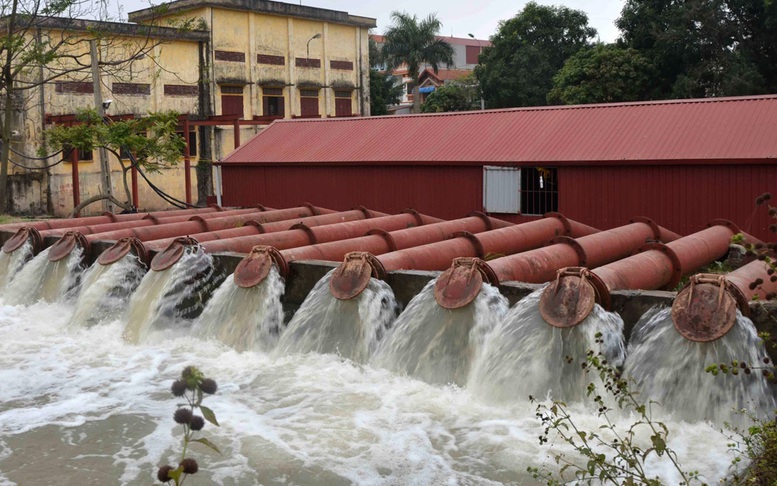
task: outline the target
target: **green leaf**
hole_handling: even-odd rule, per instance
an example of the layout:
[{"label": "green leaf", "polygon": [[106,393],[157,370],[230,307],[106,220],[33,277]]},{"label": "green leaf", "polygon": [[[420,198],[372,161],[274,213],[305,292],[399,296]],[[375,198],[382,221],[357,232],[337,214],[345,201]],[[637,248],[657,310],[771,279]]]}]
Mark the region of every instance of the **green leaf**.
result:
[{"label": "green leaf", "polygon": [[220,426],[213,411],[207,407],[200,405],[199,407],[205,419],[209,422],[216,426]]},{"label": "green leaf", "polygon": [[207,439],[205,438],[200,438],[198,439],[194,439],[190,442],[198,442],[208,447],[216,452],[221,455],[221,453],[217,446]]}]

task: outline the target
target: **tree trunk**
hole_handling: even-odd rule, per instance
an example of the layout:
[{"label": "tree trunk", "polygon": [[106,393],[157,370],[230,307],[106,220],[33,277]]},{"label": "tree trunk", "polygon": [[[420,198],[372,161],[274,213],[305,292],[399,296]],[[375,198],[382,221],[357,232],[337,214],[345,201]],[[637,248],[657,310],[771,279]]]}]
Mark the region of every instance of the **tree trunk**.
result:
[{"label": "tree trunk", "polygon": [[413,88],[413,102],[412,113],[417,114],[415,113],[420,113],[420,95],[418,83],[416,82]]}]

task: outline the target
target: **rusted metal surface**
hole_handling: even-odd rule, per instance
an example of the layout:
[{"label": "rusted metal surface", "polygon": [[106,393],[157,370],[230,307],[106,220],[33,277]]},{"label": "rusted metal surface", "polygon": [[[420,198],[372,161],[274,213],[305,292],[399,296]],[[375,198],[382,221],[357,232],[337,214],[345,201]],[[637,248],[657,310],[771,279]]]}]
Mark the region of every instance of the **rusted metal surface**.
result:
[{"label": "rusted metal surface", "polygon": [[[592,311],[596,302],[602,303],[603,300],[609,298],[605,284],[592,272],[587,269],[578,267],[559,270],[556,279],[549,285],[544,290],[539,303],[539,311],[544,320],[552,326],[562,328],[572,327],[581,323]],[[603,304],[609,307],[608,303]]]},{"label": "rusted metal surface", "polygon": [[358,295],[366,288],[369,283],[371,278],[385,278],[385,271],[379,261],[371,254],[367,252],[351,252],[346,255],[343,262],[334,272],[329,286],[330,292],[334,297],[340,300],[348,300]]},{"label": "rusted metal surface", "polygon": [[237,286],[243,288],[250,288],[259,284],[267,277],[273,265],[275,265],[283,276],[287,275],[288,271],[285,262],[279,253],[277,249],[267,246],[256,246],[249,253],[237,266],[234,273],[234,280]]},{"label": "rusted metal surface", "polygon": [[2,248],[3,252],[7,253],[11,253],[22,247],[28,240],[32,246],[32,250],[33,254],[37,254],[42,249],[43,239],[39,231],[32,227],[25,226],[18,229],[12,237],[6,241]]},{"label": "rusted metal surface", "polygon": [[196,246],[198,243],[195,239],[188,237],[179,237],[164,250],[160,252],[152,259],[150,267],[154,271],[162,271],[166,270],[175,264],[183,255],[188,247]]},{"label": "rusted metal surface", "polygon": [[82,249],[84,258],[86,258],[90,249],[90,245],[84,236],[80,232],[72,231],[66,233],[53,245],[50,248],[48,256],[48,260],[54,262],[61,260],[68,256],[77,247]]},{"label": "rusted metal surface", "polygon": [[770,267],[764,261],[756,260],[726,275],[708,274],[694,275],[686,286],[678,294],[672,306],[672,315],[674,326],[683,337],[692,341],[707,342],[715,340],[726,334],[736,322],[736,311],[738,307],[744,316],[749,316],[749,301],[755,298],[764,299],[777,292],[777,282],[773,282],[769,271]]},{"label": "rusted metal surface", "polygon": [[97,260],[100,265],[109,265],[116,262],[125,256],[131,253],[137,256],[139,260],[145,264],[148,264],[150,257],[142,242],[136,238],[132,237],[126,237],[119,239],[115,244],[105,251],[101,253]]},{"label": "rusted metal surface", "polygon": [[434,296],[439,305],[448,309],[454,309],[463,307],[476,298],[484,282],[495,284],[497,283],[496,277],[491,270],[482,260],[475,258],[460,257],[454,259],[450,270],[439,277],[434,288]]}]

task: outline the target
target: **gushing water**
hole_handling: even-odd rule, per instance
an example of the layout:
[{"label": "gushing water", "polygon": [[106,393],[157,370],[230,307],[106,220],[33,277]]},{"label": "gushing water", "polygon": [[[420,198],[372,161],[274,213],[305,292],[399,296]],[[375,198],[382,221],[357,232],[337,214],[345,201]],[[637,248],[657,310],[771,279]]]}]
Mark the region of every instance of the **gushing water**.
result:
[{"label": "gushing water", "polygon": [[726,422],[742,426],[750,425],[749,419],[736,411],[745,409],[758,416],[767,417],[777,406],[773,392],[762,375],[756,371],[748,375],[741,372],[736,376],[729,374],[714,376],[704,370],[709,364],[724,363],[731,365],[732,359],[756,365],[768,356],[752,322],[737,310],[737,322],[726,335],[714,341],[705,343],[693,342],[682,337],[674,328],[670,308],[654,309],[647,312],[635,327],[630,340],[624,373],[636,382],[636,387],[647,398],[657,401],[665,408],[674,412],[675,416],[688,421],[709,420],[720,425]]},{"label": "gushing water", "polygon": [[99,323],[113,320],[119,317],[126,311],[126,307],[131,295],[139,285],[145,273],[145,268],[136,255],[129,254],[114,263],[109,265],[94,264],[85,272],[80,294],[75,304],[75,308],[69,326],[90,327]]},{"label": "gushing water", "polygon": [[171,267],[163,271],[148,271],[130,300],[127,315],[127,323],[123,335],[127,342],[136,344],[142,342],[153,328],[165,329],[187,327],[186,319],[198,315],[204,306],[205,297],[211,286],[219,284],[215,274],[212,257],[197,246],[186,247],[180,259]]},{"label": "gushing water", "polygon": [[214,338],[239,351],[252,350],[267,350],[274,349],[283,326],[284,317],[281,299],[285,289],[284,282],[277,269],[273,267],[269,274],[262,283],[250,288],[237,287],[231,274],[216,291],[201,315],[195,322],[192,334],[205,338]]},{"label": "gushing water", "polygon": [[76,247],[68,256],[56,262],[52,262],[48,260],[49,248],[45,249],[24,266],[7,285],[4,292],[4,302],[10,304],[28,305],[40,300],[48,302],[55,302],[77,289],[83,269],[82,260],[83,249]]},{"label": "gushing water", "polygon": [[588,351],[601,352],[611,365],[619,366],[623,363],[625,351],[622,319],[615,313],[607,312],[597,304],[589,316],[577,326],[564,329],[554,327],[545,322],[538,310],[539,301],[544,289],[539,289],[517,303],[485,337],[484,344],[473,365],[467,386],[475,395],[499,402],[528,400],[529,395],[567,401],[581,400],[586,394],[586,388],[592,377],[581,368]]},{"label": "gushing water", "polygon": [[32,245],[27,241],[18,249],[10,253],[0,251],[0,288],[4,288],[13,278],[28,260],[32,258]]},{"label": "gushing water", "polygon": [[507,300],[496,288],[484,283],[480,293],[474,302],[460,309],[448,310],[438,305],[434,297],[435,278],[411,301],[397,320],[392,330],[375,353],[372,363],[378,366],[414,377],[433,384],[446,384],[451,383],[461,386],[465,385],[470,366],[482,343],[483,338],[508,310]]},{"label": "gushing water", "polygon": [[277,354],[282,356],[292,353],[333,353],[360,363],[366,362],[389,327],[396,317],[398,309],[392,290],[385,282],[372,278],[366,289],[356,298],[348,300],[339,300],[332,296],[329,290],[329,284],[334,270],[319,280],[293,317],[278,343]]}]

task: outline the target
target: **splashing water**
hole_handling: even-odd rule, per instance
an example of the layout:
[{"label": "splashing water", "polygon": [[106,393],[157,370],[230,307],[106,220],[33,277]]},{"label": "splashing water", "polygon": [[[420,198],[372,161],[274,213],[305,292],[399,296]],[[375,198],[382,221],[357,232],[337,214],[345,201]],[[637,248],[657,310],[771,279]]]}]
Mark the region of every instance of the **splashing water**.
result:
[{"label": "splashing water", "polygon": [[43,300],[47,302],[55,302],[59,300],[72,297],[77,291],[84,268],[82,261],[83,249],[77,246],[68,256],[56,262],[48,261],[49,248],[45,249],[24,266],[6,286],[4,293],[4,301],[9,304],[29,305],[39,300]]},{"label": "splashing water", "polygon": [[131,295],[139,285],[145,273],[145,268],[136,255],[127,255],[118,261],[109,265],[93,264],[86,272],[81,286],[82,290],[75,304],[75,308],[69,326],[90,327],[99,323],[111,321],[121,316],[124,311]]},{"label": "splashing water", "polygon": [[186,248],[180,259],[171,267],[163,271],[150,271],[146,273],[137,289],[133,294],[129,302],[126,327],[123,334],[125,340],[130,343],[139,343],[146,339],[152,328],[171,329],[188,327],[188,319],[200,314],[207,296],[213,285],[218,285],[219,280],[214,271],[213,258],[198,246],[191,246]]},{"label": "splashing water", "polygon": [[717,363],[727,363],[730,367],[732,360],[754,364],[762,363],[767,354],[752,322],[737,310],[737,322],[726,335],[714,341],[705,343],[693,342],[682,337],[673,326],[670,308],[655,308],[648,311],[635,327],[630,340],[624,373],[636,382],[636,387],[645,397],[656,401],[682,419],[691,421],[708,420],[723,426],[724,422],[741,426],[750,426],[750,420],[737,411],[745,409],[757,416],[767,417],[777,406],[773,392],[764,378],[759,372],[734,376],[730,374],[714,376],[704,371],[706,366]]},{"label": "splashing water", "polygon": [[275,266],[262,283],[250,288],[237,287],[231,274],[216,291],[201,315],[193,326],[193,335],[205,338],[214,338],[239,351],[252,350],[269,350],[274,348],[283,325],[284,316],[281,298],[285,289],[284,282]]},{"label": "splashing water", "polygon": [[342,357],[361,363],[366,362],[374,351],[384,334],[396,317],[398,309],[392,289],[383,281],[372,278],[366,289],[358,297],[348,300],[339,300],[330,294],[329,285],[334,270],[323,277],[313,288],[291,320],[278,343],[277,354],[282,356],[292,353],[335,353]]},{"label": "splashing water", "polygon": [[18,249],[10,253],[0,251],[0,288],[5,287],[21,269],[32,257],[32,246],[28,240]]},{"label": "splashing water", "polygon": [[[586,386],[593,378],[580,367],[588,351],[601,352],[611,365],[620,366],[624,361],[625,347],[623,335],[623,322],[617,314],[607,312],[597,304],[589,316],[577,326],[564,329],[554,327],[545,322],[537,309],[544,288],[534,292],[517,303],[486,337],[482,350],[475,360],[467,386],[475,395],[499,402],[525,400],[531,395],[566,401],[579,400],[586,396]],[[602,344],[596,342],[596,333],[601,333]],[[570,365],[567,358],[573,359]]]},{"label": "splashing water", "polygon": [[413,298],[397,320],[392,330],[376,352],[372,364],[414,377],[433,384],[455,384],[464,387],[472,360],[490,329],[508,310],[507,300],[496,288],[484,283],[476,300],[468,306],[459,309],[449,310],[438,305],[434,297],[435,279],[428,283],[418,295]]}]

